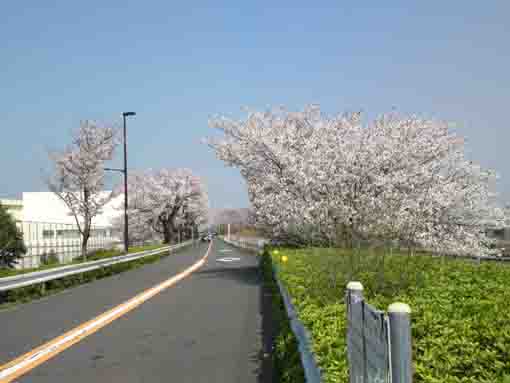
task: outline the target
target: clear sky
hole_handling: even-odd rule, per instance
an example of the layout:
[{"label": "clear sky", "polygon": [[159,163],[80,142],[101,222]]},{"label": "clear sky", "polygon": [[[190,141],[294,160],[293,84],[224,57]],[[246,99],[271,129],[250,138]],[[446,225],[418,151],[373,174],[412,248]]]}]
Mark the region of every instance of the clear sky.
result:
[{"label": "clear sky", "polygon": [[[224,1],[204,2],[150,1],[4,1],[0,14],[0,197],[19,197],[22,191],[46,191],[41,172],[47,167],[47,150],[63,148],[81,119],[119,122],[122,111],[134,111],[138,113],[128,124],[129,165],[133,168],[190,167],[207,180],[212,208],[248,206],[244,183],[236,170],[226,168],[199,139],[212,133],[206,124],[209,116],[220,113],[239,116],[241,106],[262,109],[269,105],[285,105],[290,109],[300,108],[310,103],[319,103],[327,113],[361,110],[373,116],[395,107],[399,110],[459,122],[459,130],[467,139],[472,158],[501,174],[499,189],[505,199],[510,201],[510,132],[507,114],[510,107],[510,1],[374,1],[370,2],[322,1]],[[120,180],[120,175],[110,174],[110,181]],[[122,157],[119,150],[117,161],[120,167]]]}]

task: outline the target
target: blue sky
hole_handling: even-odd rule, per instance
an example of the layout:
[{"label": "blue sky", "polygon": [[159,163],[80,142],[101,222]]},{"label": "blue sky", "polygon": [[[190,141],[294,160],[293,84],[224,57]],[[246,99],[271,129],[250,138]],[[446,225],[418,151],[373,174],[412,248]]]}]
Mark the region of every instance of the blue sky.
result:
[{"label": "blue sky", "polygon": [[[483,165],[494,169],[502,176],[498,187],[503,199],[510,201],[510,149],[510,130],[506,113],[510,106],[510,1],[477,2],[449,1],[408,2],[404,1],[371,2],[227,1],[204,2],[142,1],[49,1],[5,2],[0,13],[0,162],[1,166],[0,197],[19,196],[22,191],[46,190],[41,173],[48,168],[47,152],[64,146],[81,119],[95,119],[107,122],[119,121],[122,111],[137,111],[137,116],[128,122],[129,165],[134,169],[189,166],[207,180],[212,207],[241,207],[249,205],[244,183],[235,169],[226,168],[199,139],[213,133],[207,126],[208,117],[218,113],[239,116],[241,106],[262,109],[269,105],[285,105],[292,110],[310,103],[319,103],[327,113],[362,110],[373,116],[392,109],[455,121],[459,124],[458,131],[466,137],[471,157]],[[108,177],[113,183],[118,175],[112,174]],[[121,152],[116,161],[121,164]]]}]

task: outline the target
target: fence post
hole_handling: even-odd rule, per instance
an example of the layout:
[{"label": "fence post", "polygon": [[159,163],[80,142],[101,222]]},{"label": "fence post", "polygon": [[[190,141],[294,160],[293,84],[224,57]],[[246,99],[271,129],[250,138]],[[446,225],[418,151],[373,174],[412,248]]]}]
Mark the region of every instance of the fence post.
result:
[{"label": "fence post", "polygon": [[398,302],[391,304],[388,308],[388,312],[390,327],[390,342],[392,383],[412,383],[412,359],[411,336],[411,326],[410,317],[411,309],[407,304]]},{"label": "fence post", "polygon": [[[362,361],[363,365],[363,369],[360,372],[359,365],[356,369],[355,361],[351,359],[352,357],[351,351],[353,346],[352,344],[351,321],[351,302],[356,301],[363,301],[363,286],[361,282],[357,281],[350,281],[347,285],[346,297],[347,317],[347,339],[349,366],[349,383],[360,383],[360,375],[362,378],[361,382],[365,383],[366,381],[364,374],[365,370],[365,360]],[[363,355],[365,355],[365,343],[363,340]]]},{"label": "fence post", "polygon": [[347,284],[347,290],[349,297],[355,296],[356,297],[360,299],[363,299],[363,285],[358,281],[352,281]]}]

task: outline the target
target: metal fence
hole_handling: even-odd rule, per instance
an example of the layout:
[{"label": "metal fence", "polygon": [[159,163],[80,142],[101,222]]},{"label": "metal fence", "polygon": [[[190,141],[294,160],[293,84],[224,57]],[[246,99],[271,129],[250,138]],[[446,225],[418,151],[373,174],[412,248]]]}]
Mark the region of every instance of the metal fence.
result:
[{"label": "metal fence", "polygon": [[142,258],[166,252],[171,252],[183,247],[195,245],[193,241],[186,241],[179,244],[161,247],[154,249],[116,256],[110,258],[102,259],[80,263],[49,269],[0,278],[0,293],[3,292],[20,288],[44,283],[48,281],[54,280],[103,268],[122,263],[129,262]]},{"label": "metal fence", "polygon": [[366,302],[363,296],[363,286],[358,282],[350,282],[347,287],[346,295],[347,317],[347,345],[350,383],[412,383],[410,312],[409,306],[402,303],[395,303],[389,306],[387,315]]},{"label": "metal fence", "polygon": [[[68,263],[81,255],[81,236],[79,231],[77,225],[71,224],[44,222],[22,221],[18,221],[17,225],[22,233],[27,252],[18,264],[18,268],[33,268],[38,267],[42,264],[50,262]],[[91,235],[88,242],[88,250],[91,251],[99,249],[110,248],[114,247],[120,242],[117,233],[114,232],[112,228],[107,227],[93,226],[91,230]]]}]

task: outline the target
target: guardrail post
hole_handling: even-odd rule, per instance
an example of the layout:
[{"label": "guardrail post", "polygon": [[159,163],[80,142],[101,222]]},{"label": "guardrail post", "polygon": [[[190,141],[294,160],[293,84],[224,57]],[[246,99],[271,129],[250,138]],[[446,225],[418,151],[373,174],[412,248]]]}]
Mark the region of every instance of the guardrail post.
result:
[{"label": "guardrail post", "polygon": [[412,383],[412,359],[411,336],[411,324],[410,317],[411,309],[407,304],[398,302],[391,304],[388,308],[388,312],[390,328],[390,336],[391,365],[392,383]]}]

